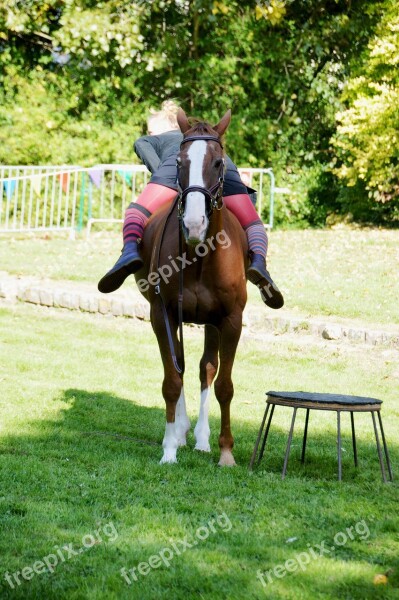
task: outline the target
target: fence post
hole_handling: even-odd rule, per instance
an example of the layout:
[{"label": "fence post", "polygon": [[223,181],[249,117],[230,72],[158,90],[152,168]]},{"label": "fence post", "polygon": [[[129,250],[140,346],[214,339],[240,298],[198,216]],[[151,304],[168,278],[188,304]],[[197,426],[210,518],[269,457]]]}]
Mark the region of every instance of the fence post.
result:
[{"label": "fence post", "polygon": [[86,185],[86,173],[84,170],[82,173],[82,179],[80,193],[79,213],[78,228],[77,226],[78,232],[81,232],[83,228],[84,206],[85,189]]},{"label": "fence post", "polygon": [[269,171],[270,179],[270,205],[269,226],[271,230],[273,228],[274,220],[274,203],[275,181],[275,177],[272,169],[270,167]]}]

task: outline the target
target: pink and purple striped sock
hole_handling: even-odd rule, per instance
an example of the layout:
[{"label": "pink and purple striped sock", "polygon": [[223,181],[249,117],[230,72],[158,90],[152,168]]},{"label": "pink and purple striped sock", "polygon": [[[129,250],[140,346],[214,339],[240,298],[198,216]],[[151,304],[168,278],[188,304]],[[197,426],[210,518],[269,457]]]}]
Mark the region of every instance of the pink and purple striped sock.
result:
[{"label": "pink and purple striped sock", "polygon": [[131,203],[127,209],[125,214],[125,218],[123,228],[123,240],[124,244],[135,241],[142,238],[144,229],[152,213],[142,206],[136,203]]},{"label": "pink and purple striped sock", "polygon": [[253,223],[245,230],[247,235],[249,250],[250,252],[261,255],[266,259],[267,252],[268,246],[268,240],[266,232],[263,224],[260,220],[257,222]]}]

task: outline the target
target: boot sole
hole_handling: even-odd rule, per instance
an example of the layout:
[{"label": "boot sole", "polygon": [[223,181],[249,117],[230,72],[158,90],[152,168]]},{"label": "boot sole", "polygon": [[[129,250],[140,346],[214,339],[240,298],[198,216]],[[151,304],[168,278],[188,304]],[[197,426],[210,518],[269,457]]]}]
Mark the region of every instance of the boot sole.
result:
[{"label": "boot sole", "polygon": [[[281,308],[284,304],[284,299],[281,293],[270,278],[270,282],[261,272],[256,269],[249,268],[247,272],[248,280],[259,288],[263,302],[268,306],[273,309],[277,309]],[[273,296],[268,296],[264,290],[266,287],[268,291],[273,290]]]},{"label": "boot sole", "polygon": [[98,283],[98,290],[102,293],[110,293],[119,289],[129,275],[131,275],[138,271],[143,264],[142,258],[137,258],[131,262],[127,265],[115,271],[105,275]]}]

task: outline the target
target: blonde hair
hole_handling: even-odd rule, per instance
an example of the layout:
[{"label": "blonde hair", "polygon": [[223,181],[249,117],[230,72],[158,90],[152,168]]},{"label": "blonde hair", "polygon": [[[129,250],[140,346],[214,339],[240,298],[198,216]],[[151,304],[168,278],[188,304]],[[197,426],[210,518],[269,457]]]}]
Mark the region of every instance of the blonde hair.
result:
[{"label": "blonde hair", "polygon": [[178,129],[179,127],[177,121],[177,113],[180,106],[173,100],[165,100],[161,106],[161,110],[157,111],[150,109],[150,115],[148,119],[148,123],[153,120],[160,119],[166,121],[171,125],[171,129]]}]

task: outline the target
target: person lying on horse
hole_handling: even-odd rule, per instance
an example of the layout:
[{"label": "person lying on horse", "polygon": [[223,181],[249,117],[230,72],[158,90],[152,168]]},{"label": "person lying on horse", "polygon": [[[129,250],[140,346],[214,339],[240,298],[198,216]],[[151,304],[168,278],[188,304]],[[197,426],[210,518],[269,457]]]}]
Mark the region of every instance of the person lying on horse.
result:
[{"label": "person lying on horse", "polygon": [[[122,254],[113,267],[98,283],[98,290],[103,293],[109,293],[118,289],[129,275],[136,273],[143,265],[138,246],[143,234],[144,229],[151,215],[162,206],[173,201],[178,193],[177,178],[177,158],[183,137],[177,122],[178,106],[172,101],[167,101],[162,104],[161,111],[152,113],[148,120],[149,135],[139,138],[134,145],[135,152],[152,174],[150,181],[136,200],[130,204],[126,211],[123,228],[123,247]],[[251,201],[249,194],[254,191],[246,187],[241,180],[237,168],[227,155],[223,187],[223,203],[235,215],[247,235],[250,262],[246,277],[260,289],[262,298],[266,305],[275,309],[281,308],[284,303],[283,296],[273,281],[266,267],[266,259],[268,240],[264,226]]]}]

